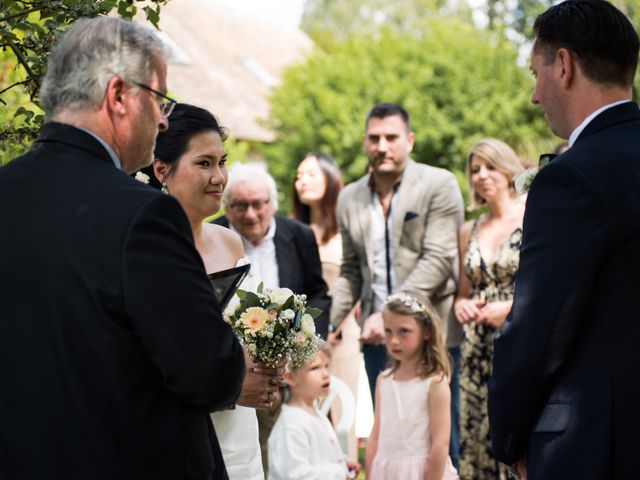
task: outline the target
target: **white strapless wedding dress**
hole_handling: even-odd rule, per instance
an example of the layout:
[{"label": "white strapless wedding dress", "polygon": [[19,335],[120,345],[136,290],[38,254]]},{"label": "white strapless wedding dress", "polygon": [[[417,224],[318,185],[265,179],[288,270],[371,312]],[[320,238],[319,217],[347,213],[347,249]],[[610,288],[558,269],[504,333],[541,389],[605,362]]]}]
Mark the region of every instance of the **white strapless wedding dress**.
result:
[{"label": "white strapless wedding dress", "polygon": [[[212,420],[230,480],[264,480],[259,439],[258,422],[255,409],[236,405],[235,409],[215,412],[211,413]],[[237,261],[236,267],[248,263],[248,258],[244,257]]]},{"label": "white strapless wedding dress", "polygon": [[241,406],[236,406],[234,410],[228,410],[211,413],[211,417],[221,449],[225,464],[230,480],[264,480],[259,440],[258,423],[255,409]]}]

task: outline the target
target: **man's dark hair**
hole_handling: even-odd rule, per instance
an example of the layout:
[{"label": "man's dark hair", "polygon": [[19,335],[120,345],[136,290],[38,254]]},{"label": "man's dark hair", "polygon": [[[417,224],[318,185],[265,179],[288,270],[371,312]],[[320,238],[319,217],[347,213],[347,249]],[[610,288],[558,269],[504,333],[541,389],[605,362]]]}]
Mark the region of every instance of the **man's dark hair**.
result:
[{"label": "man's dark hair", "polygon": [[400,105],[392,103],[381,103],[374,106],[367,115],[365,122],[365,132],[367,128],[370,118],[378,118],[382,119],[388,117],[396,115],[400,116],[405,124],[408,131],[411,131],[409,115]]},{"label": "man's dark hair", "polygon": [[536,38],[534,52],[542,54],[546,64],[553,62],[558,49],[565,48],[575,55],[584,74],[591,80],[598,83],[628,87],[632,85],[638,61],[639,45],[638,35],[627,17],[610,3],[603,0],[568,0],[548,9],[537,18],[533,27]]}]

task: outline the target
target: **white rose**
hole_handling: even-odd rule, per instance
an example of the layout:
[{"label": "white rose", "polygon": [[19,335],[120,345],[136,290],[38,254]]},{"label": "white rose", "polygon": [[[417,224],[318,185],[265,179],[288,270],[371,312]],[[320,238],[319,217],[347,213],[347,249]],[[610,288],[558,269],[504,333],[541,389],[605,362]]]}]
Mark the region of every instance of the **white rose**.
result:
[{"label": "white rose", "polygon": [[240,300],[236,293],[233,296],[228,303],[223,314],[227,317],[228,317],[232,316],[240,305]]},{"label": "white rose", "polygon": [[277,288],[272,290],[269,294],[269,296],[272,302],[278,305],[283,305],[288,298],[294,294],[290,289],[286,288]]},{"label": "white rose", "polygon": [[295,316],[295,315],[294,311],[290,309],[287,309],[282,312],[281,313],[282,318],[283,318],[286,320],[292,320]]},{"label": "white rose", "polygon": [[315,324],[313,318],[310,314],[305,314],[302,316],[301,323],[301,330],[305,333],[311,335],[315,333]]}]

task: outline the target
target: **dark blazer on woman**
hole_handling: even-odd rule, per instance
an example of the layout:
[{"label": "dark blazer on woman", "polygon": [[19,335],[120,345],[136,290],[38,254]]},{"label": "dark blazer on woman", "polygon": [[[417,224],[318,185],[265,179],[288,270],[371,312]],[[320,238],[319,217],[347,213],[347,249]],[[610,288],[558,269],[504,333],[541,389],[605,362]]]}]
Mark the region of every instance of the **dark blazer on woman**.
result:
[{"label": "dark blazer on woman", "polygon": [[637,437],[640,431],[640,310],[638,301],[640,288],[640,113],[636,104],[630,102],[607,109],[591,121],[571,148],[539,171],[529,193],[524,221],[524,237],[512,311],[501,334],[496,341],[489,395],[489,410],[494,454],[500,461],[510,464],[527,454],[528,480],[581,479],[638,479]]},{"label": "dark blazer on woman", "polygon": [[194,244],[188,222],[178,202],[133,179],[115,167],[105,148],[88,133],[65,124],[47,123],[30,152],[0,170],[0,412],[0,478],[10,480],[35,479],[63,480],[218,479],[227,477],[208,411],[234,403],[239,394],[245,370],[242,351],[229,327],[223,321]]}]

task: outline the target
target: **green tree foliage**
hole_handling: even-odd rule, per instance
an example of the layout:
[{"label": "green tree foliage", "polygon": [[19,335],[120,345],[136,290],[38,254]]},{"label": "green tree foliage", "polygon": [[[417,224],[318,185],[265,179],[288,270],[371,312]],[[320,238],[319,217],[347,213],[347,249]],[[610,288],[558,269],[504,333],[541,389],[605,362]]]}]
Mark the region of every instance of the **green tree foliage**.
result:
[{"label": "green tree foliage", "polygon": [[[510,28],[519,33],[526,38],[531,39],[533,25],[537,16],[554,4],[559,2],[552,0],[487,0],[483,5],[478,8],[487,15],[490,27],[496,28],[501,27]],[[627,15],[632,20],[637,30],[640,26],[640,0],[610,0],[613,4]]]},{"label": "green tree foliage", "polygon": [[[161,6],[170,0],[0,0],[0,97],[0,151],[12,153],[17,150],[35,135],[43,120],[38,104],[40,81],[46,69],[47,55],[52,45],[68,25],[78,18],[109,14],[115,10],[121,18],[132,19],[140,9],[144,12],[148,21],[157,27]],[[10,155],[3,155],[3,162]]]},{"label": "green tree foliage", "polygon": [[[0,103],[0,132],[4,132],[4,138],[0,138],[0,166],[7,162],[25,150],[29,139],[31,130],[25,120],[24,114],[18,117],[14,116],[20,106],[29,103],[29,96],[17,88],[9,90],[3,94],[2,103]],[[12,84],[17,80],[17,75],[14,68],[8,60],[8,55],[4,52],[0,52],[0,85],[7,85]]]},{"label": "green tree foliage", "polygon": [[[518,38],[514,42],[520,45],[533,42],[533,26],[538,15],[557,2],[552,0],[500,0],[488,0],[481,8],[487,16],[489,21],[489,28],[507,30],[518,33],[519,37],[511,35],[511,39]],[[632,22],[636,30],[640,33],[640,0],[610,0],[612,4],[622,11]],[[640,90],[640,76],[636,75],[634,86],[634,97],[637,101]]]},{"label": "green tree foliage", "polygon": [[[352,34],[369,34],[377,32],[382,26],[405,32],[420,32],[426,18],[437,16],[452,16],[470,22],[473,12],[483,14],[487,22],[489,30],[501,33],[518,47],[524,46],[523,52],[527,50],[526,46],[533,40],[533,25],[538,15],[557,2],[553,0],[488,0],[470,8],[467,1],[449,2],[442,0],[399,0],[392,2],[385,0],[306,0],[301,26],[322,49],[330,50],[337,41],[342,41]],[[626,14],[634,24],[636,30],[640,31],[640,0],[611,0],[613,4]],[[635,87],[636,99],[640,86],[640,78],[636,78]]]},{"label": "green tree foliage", "polygon": [[385,0],[306,0],[301,24],[301,28],[311,36],[317,44],[324,48],[330,48],[335,42],[344,40],[351,35],[373,34],[382,26],[390,27],[395,30],[408,32],[420,30],[425,18],[445,8],[447,2],[443,0],[396,0],[392,2]]},{"label": "green tree foliage", "polygon": [[[633,24],[637,32],[640,32],[640,0],[613,0],[612,3],[627,15]],[[640,92],[640,75],[636,72],[634,84],[634,98],[637,102],[639,98]]]},{"label": "green tree foliage", "polygon": [[520,151],[538,151],[542,140],[552,145],[554,141],[539,109],[529,104],[533,82],[526,70],[516,66],[516,49],[499,35],[481,31],[459,19],[429,19],[419,34],[385,29],[378,35],[353,36],[336,44],[329,53],[317,49],[305,63],[286,70],[282,85],[273,92],[270,126],[278,133],[278,140],[266,150],[271,171],[280,183],[282,191],[289,191],[296,164],[308,150],[321,150],[334,155],[348,183],[366,172],[367,162],[362,150],[364,119],[369,109],[377,102],[397,102],[408,110],[416,137],[413,157],[418,161],[447,168],[460,173],[464,167],[466,152],[473,143],[482,137],[493,136],[505,141]]},{"label": "green tree foliage", "polygon": [[544,12],[549,7],[556,2],[552,0],[488,0],[476,8],[487,16],[488,28],[492,30],[500,30],[510,29],[519,34],[520,42],[530,38],[534,21],[540,13]]}]

